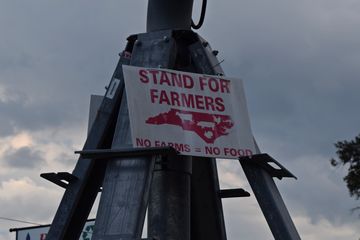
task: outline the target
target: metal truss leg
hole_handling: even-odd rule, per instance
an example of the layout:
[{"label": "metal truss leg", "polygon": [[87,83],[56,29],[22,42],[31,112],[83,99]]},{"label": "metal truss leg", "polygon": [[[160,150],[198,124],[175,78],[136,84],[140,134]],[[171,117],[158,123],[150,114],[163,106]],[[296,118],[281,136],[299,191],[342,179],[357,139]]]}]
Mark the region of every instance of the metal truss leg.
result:
[{"label": "metal truss leg", "polygon": [[156,156],[143,156],[145,157],[130,158],[114,159],[110,160],[108,166],[103,184],[103,189],[96,219],[94,232],[92,240],[121,239],[127,239],[132,240],[141,238],[142,231],[144,222],[150,187],[152,180]]},{"label": "metal truss leg", "polygon": [[259,204],[268,224],[273,235],[276,240],[300,240],[300,237],[293,222],[284,202],[271,174],[266,170],[257,164],[251,162],[251,158],[249,161],[240,161],[241,165],[256,198]]},{"label": "metal truss leg", "polygon": [[[141,237],[148,199],[149,191],[155,160],[148,157],[136,157],[138,158],[120,159],[113,159],[108,162],[103,183],[102,185],[103,189],[96,218],[93,240],[120,239],[136,239]],[[126,97],[126,94],[123,94],[114,135],[113,142],[111,148],[114,149],[131,146],[130,130]]]},{"label": "metal truss leg", "polygon": [[[75,180],[68,184],[68,185],[55,216],[46,239],[53,240],[78,240],[82,230],[98,192],[101,186],[105,171],[106,164],[102,162],[97,162],[93,160],[80,157],[72,174]],[[108,90],[100,107],[99,111],[92,128],[89,134],[83,149],[109,148],[113,137],[114,131],[115,121],[118,111],[124,87],[122,79],[122,64],[127,64],[128,60],[123,54],[118,64],[113,76]]]},{"label": "metal truss leg", "polygon": [[[148,203],[148,196],[150,193],[149,213],[149,235],[167,239],[189,240],[190,224],[190,207],[189,203],[190,193],[190,177],[187,165],[192,164],[190,159],[177,159],[180,157],[172,157],[157,160],[155,171],[152,172],[153,167],[149,167],[148,162],[141,157],[128,160],[114,160],[108,165],[103,186],[104,191],[101,200],[95,227],[95,239],[140,239],[146,210]],[[172,36],[172,31],[162,31],[138,35],[133,47],[130,65],[150,67],[174,68],[176,52],[175,42]],[[112,147],[130,146],[131,142],[128,113],[126,98],[123,97],[121,104],[115,135]],[[149,193],[149,186],[152,178],[151,192]]]}]

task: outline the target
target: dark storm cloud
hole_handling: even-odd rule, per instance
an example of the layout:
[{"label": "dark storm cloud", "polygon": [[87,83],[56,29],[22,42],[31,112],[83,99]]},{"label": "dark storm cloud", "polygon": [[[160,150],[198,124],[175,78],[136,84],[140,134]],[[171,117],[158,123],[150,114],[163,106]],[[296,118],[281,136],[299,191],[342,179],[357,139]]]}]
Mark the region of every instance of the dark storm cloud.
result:
[{"label": "dark storm cloud", "polygon": [[41,152],[40,151],[32,150],[31,148],[27,147],[23,147],[15,150],[13,149],[6,152],[5,153],[3,157],[4,160],[8,166],[18,168],[38,168],[45,163],[45,159],[43,157]]},{"label": "dark storm cloud", "polygon": [[72,124],[77,120],[79,120],[79,116],[73,115],[75,111],[70,105],[68,108],[62,106],[69,104],[63,100],[58,102],[49,100],[48,102],[39,102],[31,103],[31,101],[25,98],[21,98],[13,101],[4,102],[0,102],[0,110],[1,114],[0,123],[0,136],[2,137],[10,135],[17,131],[25,130],[34,131],[46,129],[50,127],[55,127]]},{"label": "dark storm cloud", "polygon": [[[116,64],[118,54],[126,42],[127,32],[123,36],[113,29],[124,28],[129,22],[119,21],[117,8],[113,6],[117,1],[110,1],[100,5],[90,1],[80,1],[75,3],[71,1],[51,2],[35,1],[31,2],[14,1],[5,2],[0,11],[0,27],[1,31],[0,46],[0,91],[3,87],[6,96],[11,100],[4,102],[0,102],[0,136],[6,136],[12,134],[14,130],[38,130],[43,128],[70,125],[86,122],[90,93],[103,94]],[[143,24],[136,24],[141,28]],[[133,7],[139,6],[140,2]]]},{"label": "dark storm cloud", "polygon": [[360,23],[360,3],[352,1],[263,1],[258,1],[230,1],[231,9],[223,2],[210,8],[215,17],[209,18],[205,24],[207,39],[211,42],[213,47],[220,49],[219,58],[226,58],[223,66],[227,75],[243,77],[244,81],[253,130],[262,150],[271,154],[298,176],[299,181],[286,181],[281,183],[281,189],[290,207],[306,213],[314,223],[325,217],[334,224],[356,221],[356,217],[350,215],[350,210],[357,203],[349,197],[345,185],[342,181],[345,171],[336,171],[331,168],[328,160],[335,155],[334,141],[352,138],[360,132],[360,114],[358,107],[360,100],[360,51],[359,47],[360,31],[355,30]]},{"label": "dark storm cloud", "polygon": [[[299,154],[305,149],[311,153],[331,151],[333,142],[339,138],[352,137],[360,131],[358,124],[360,117],[359,111],[353,111],[360,100],[358,92],[360,88],[360,52],[358,46],[360,39],[360,32],[354,30],[359,21],[360,4],[349,1],[312,1],[292,2],[279,0],[277,1],[244,1],[238,2],[230,1],[234,7],[229,9],[224,2],[216,8],[216,13],[223,18],[209,19],[208,25],[209,33],[215,41],[227,54],[224,67],[228,74],[243,77],[245,81],[250,112],[255,135],[264,135],[287,142],[292,142],[289,147],[289,152]],[[229,28],[221,28],[220,25],[227,25]]]},{"label": "dark storm cloud", "polygon": [[311,220],[315,224],[324,218],[336,225],[340,225],[346,222],[353,222],[356,224],[358,218],[357,214],[351,214],[351,209],[358,205],[358,202],[350,198],[344,182],[342,180],[341,175],[345,173],[345,169],[332,169],[328,162],[328,159],[317,156],[308,156],[308,158],[299,159],[295,162],[286,165],[293,172],[300,178],[296,181],[287,180],[283,181],[277,181],[281,191],[287,201],[289,208],[295,212],[297,211],[305,213]]}]

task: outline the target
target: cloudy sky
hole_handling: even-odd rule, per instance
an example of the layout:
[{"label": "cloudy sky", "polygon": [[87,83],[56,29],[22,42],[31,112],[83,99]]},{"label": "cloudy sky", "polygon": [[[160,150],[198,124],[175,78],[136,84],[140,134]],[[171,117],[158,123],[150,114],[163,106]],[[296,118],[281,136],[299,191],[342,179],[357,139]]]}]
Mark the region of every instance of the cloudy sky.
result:
[{"label": "cloudy sky", "polygon": [[[269,153],[295,174],[299,180],[286,179],[277,183],[302,239],[357,240],[360,236],[360,224],[359,213],[351,214],[350,209],[360,204],[349,197],[343,178],[347,168],[331,168],[329,159],[335,156],[334,141],[354,138],[360,131],[360,44],[360,2],[356,0],[242,0],[210,1],[205,22],[199,33],[210,42],[213,48],[220,51],[218,56],[227,75],[244,79],[253,132],[263,152]],[[123,50],[128,35],[145,31],[146,0],[65,0],[59,1],[37,0],[28,1],[16,0],[0,0],[0,216],[45,224],[50,223],[62,195],[62,190],[40,178],[39,173],[53,171],[72,171],[77,159],[72,151],[81,149],[86,137],[87,118],[90,94],[103,94],[118,60],[118,53]],[[253,196],[246,199],[224,200],[228,239],[273,239]],[[250,189],[239,165],[230,161],[222,161],[219,168],[222,186]],[[0,220],[0,240],[15,239],[15,235],[7,233],[9,228],[29,226],[19,223]],[[199,16],[199,1],[195,2],[194,17]]]}]

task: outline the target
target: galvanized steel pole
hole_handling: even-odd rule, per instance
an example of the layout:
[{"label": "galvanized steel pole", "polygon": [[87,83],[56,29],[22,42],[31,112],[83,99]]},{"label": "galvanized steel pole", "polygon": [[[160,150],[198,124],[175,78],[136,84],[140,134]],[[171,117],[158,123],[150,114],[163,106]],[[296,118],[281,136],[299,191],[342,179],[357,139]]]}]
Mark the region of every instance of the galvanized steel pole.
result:
[{"label": "galvanized steel pole", "polygon": [[[191,168],[192,164],[191,157],[173,157],[156,163],[150,192],[148,212],[148,235],[151,239],[174,240],[190,240],[190,194]],[[147,25],[147,32],[154,32],[164,30],[191,30],[193,0],[149,0],[148,6]]]},{"label": "galvanized steel pole", "polygon": [[191,22],[192,16],[193,0],[149,0],[148,6],[147,21],[147,32],[162,30],[176,30],[180,29],[189,30],[191,29]]}]

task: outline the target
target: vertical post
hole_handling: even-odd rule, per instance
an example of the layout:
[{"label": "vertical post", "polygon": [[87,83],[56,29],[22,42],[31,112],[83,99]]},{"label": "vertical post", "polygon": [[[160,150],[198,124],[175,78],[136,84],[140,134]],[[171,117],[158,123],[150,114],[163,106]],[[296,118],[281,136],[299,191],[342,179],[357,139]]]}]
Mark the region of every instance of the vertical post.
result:
[{"label": "vertical post", "polygon": [[[191,187],[190,183],[191,165],[192,164],[191,157],[175,156],[171,156],[156,161],[149,198],[148,213],[148,235],[149,239],[190,240],[190,191]],[[178,56],[176,40],[173,36],[173,30],[167,30],[165,31],[155,31],[139,35],[134,47],[130,64],[134,66],[174,68]]]},{"label": "vertical post", "polygon": [[193,0],[149,0],[148,6],[147,21],[147,32],[162,30],[174,30],[178,29],[185,30],[190,30],[191,28],[192,11],[193,5]]},{"label": "vertical post", "polygon": [[[153,179],[153,183],[151,189],[149,202],[148,225],[148,235],[154,238],[163,239],[186,240],[190,240],[190,190],[191,158],[175,158],[173,159],[164,159],[156,164]],[[148,6],[147,25],[147,32],[153,32],[163,30],[173,30],[178,29],[191,30],[191,23],[193,0],[149,0]],[[152,62],[147,65],[149,66],[157,64]]]},{"label": "vertical post", "polygon": [[176,158],[172,157],[167,159],[165,158],[158,162],[155,166],[149,202],[148,215],[148,235],[150,239],[190,240],[190,187],[192,162],[191,157],[181,157]]}]

